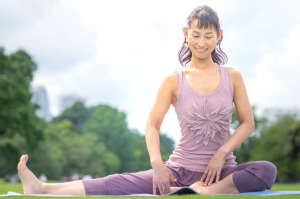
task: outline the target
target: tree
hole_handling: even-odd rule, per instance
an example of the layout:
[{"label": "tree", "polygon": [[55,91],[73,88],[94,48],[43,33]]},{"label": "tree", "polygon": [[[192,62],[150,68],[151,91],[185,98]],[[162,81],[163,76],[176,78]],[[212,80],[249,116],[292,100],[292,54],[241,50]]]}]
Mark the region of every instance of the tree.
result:
[{"label": "tree", "polygon": [[120,161],[118,157],[107,149],[104,143],[97,141],[97,137],[92,134],[86,134],[82,135],[74,130],[74,125],[68,120],[62,120],[64,121],[49,124],[46,129],[45,134],[45,141],[42,142],[34,153],[30,154],[30,160],[28,164],[31,169],[38,175],[45,172],[49,179],[58,179],[65,174],[69,176],[73,173],[78,173],[104,176],[113,173],[118,172],[120,168]]},{"label": "tree", "polygon": [[280,181],[290,181],[295,182],[300,179],[300,121],[297,120],[296,115],[280,115],[277,120],[264,128],[262,130],[259,137],[256,138],[255,142],[255,146],[251,152],[251,159],[262,160],[268,160],[275,164],[278,172],[277,177]]},{"label": "tree", "polygon": [[134,160],[132,155],[136,149],[134,144],[135,142],[136,135],[129,131],[127,126],[126,117],[125,113],[121,112],[114,108],[107,105],[98,105],[98,106],[90,108],[91,112],[91,116],[89,118],[86,122],[83,128],[84,133],[91,133],[97,135],[98,141],[106,144],[107,149],[117,155],[122,163],[121,165],[120,172],[129,171],[132,169],[131,164],[133,164]]},{"label": "tree", "polygon": [[[264,117],[258,117],[255,112],[256,109],[255,106],[252,106],[253,113],[255,125],[255,130],[253,134],[249,137],[234,151],[234,156],[235,154],[238,163],[241,163],[249,161],[251,158],[251,150],[254,148],[255,142],[256,137],[259,136],[260,132],[261,129],[266,125],[267,121],[268,120]],[[239,122],[237,113],[235,108],[234,108],[232,116],[232,123],[231,125],[232,129],[236,130],[240,124]]]},{"label": "tree", "polygon": [[[121,164],[120,172],[134,172],[151,168],[150,166],[148,153],[145,140],[145,137],[131,131],[128,128],[126,120],[126,114],[121,112],[114,108],[107,105],[100,105],[95,107],[90,108],[91,112],[90,116],[86,122],[83,128],[83,134],[90,133],[98,136],[98,142],[106,143],[105,144],[108,150],[109,150],[119,157]],[[161,141],[161,150],[163,158],[166,160],[174,148],[174,141],[165,135],[160,133]]]},{"label": "tree", "polygon": [[33,72],[38,68],[29,55],[23,50],[19,50],[16,52],[6,56],[3,48],[0,48],[0,176],[2,176],[9,172],[13,172],[15,169],[20,157],[21,151],[19,147],[15,145],[15,139],[23,138],[27,146],[25,148],[32,152],[38,145],[38,142],[43,139],[43,130],[44,124],[43,120],[37,117],[34,113],[38,106],[30,103],[32,95],[30,91],[30,84],[33,78]]},{"label": "tree", "polygon": [[81,101],[77,101],[77,102],[73,104],[70,108],[66,109],[63,113],[52,120],[52,122],[59,122],[65,119],[70,120],[76,127],[81,128],[82,128],[86,121],[90,115],[90,113],[89,109],[85,107],[84,103]]}]

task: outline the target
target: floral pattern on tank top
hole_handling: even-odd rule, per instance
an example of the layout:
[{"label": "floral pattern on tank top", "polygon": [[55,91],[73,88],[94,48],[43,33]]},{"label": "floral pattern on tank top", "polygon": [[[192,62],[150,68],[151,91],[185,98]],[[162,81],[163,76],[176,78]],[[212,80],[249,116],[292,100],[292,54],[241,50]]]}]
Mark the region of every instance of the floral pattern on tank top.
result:
[{"label": "floral pattern on tank top", "polygon": [[190,132],[190,136],[194,139],[196,144],[202,142],[205,146],[211,141],[218,142],[215,140],[215,136],[223,137],[226,131],[227,134],[230,130],[230,127],[232,111],[232,106],[223,107],[221,99],[212,100],[208,101],[206,98],[202,103],[195,101],[192,102],[192,106],[187,108],[187,114],[183,118],[184,125],[182,130],[187,130]]}]

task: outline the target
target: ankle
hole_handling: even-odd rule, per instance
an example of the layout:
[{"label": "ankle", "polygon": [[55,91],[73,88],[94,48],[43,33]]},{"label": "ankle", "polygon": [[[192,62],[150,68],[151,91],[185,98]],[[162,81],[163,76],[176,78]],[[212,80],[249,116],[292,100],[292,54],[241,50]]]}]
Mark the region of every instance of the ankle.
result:
[{"label": "ankle", "polygon": [[41,182],[41,180],[38,186],[38,189],[41,195],[42,194],[48,194],[47,189],[48,191],[47,187],[47,183]]}]

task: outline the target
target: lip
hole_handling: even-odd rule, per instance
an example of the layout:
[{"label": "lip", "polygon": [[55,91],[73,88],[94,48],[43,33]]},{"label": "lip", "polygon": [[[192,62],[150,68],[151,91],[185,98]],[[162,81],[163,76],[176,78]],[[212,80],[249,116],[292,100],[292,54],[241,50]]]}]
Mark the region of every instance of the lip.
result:
[{"label": "lip", "polygon": [[200,53],[205,53],[208,49],[207,48],[203,49],[196,48],[197,52]]}]

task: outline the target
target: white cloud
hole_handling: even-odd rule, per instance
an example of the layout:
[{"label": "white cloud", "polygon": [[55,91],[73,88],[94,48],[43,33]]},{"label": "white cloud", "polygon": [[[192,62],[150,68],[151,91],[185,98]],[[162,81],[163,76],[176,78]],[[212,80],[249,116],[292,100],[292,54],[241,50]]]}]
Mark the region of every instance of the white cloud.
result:
[{"label": "white cloud", "polygon": [[294,27],[290,29],[288,36],[282,40],[281,45],[280,51],[277,50],[273,53],[270,48],[263,46],[264,51],[265,50],[263,59],[257,64],[256,69],[256,75],[250,81],[250,94],[249,94],[255,103],[264,108],[269,107],[269,108],[276,107],[299,107],[299,103],[300,95],[298,91],[299,89],[300,81],[299,77],[300,71],[300,67],[298,67],[300,59],[298,52],[298,48],[300,45],[300,40],[297,38],[300,33],[300,24],[298,27]]}]

